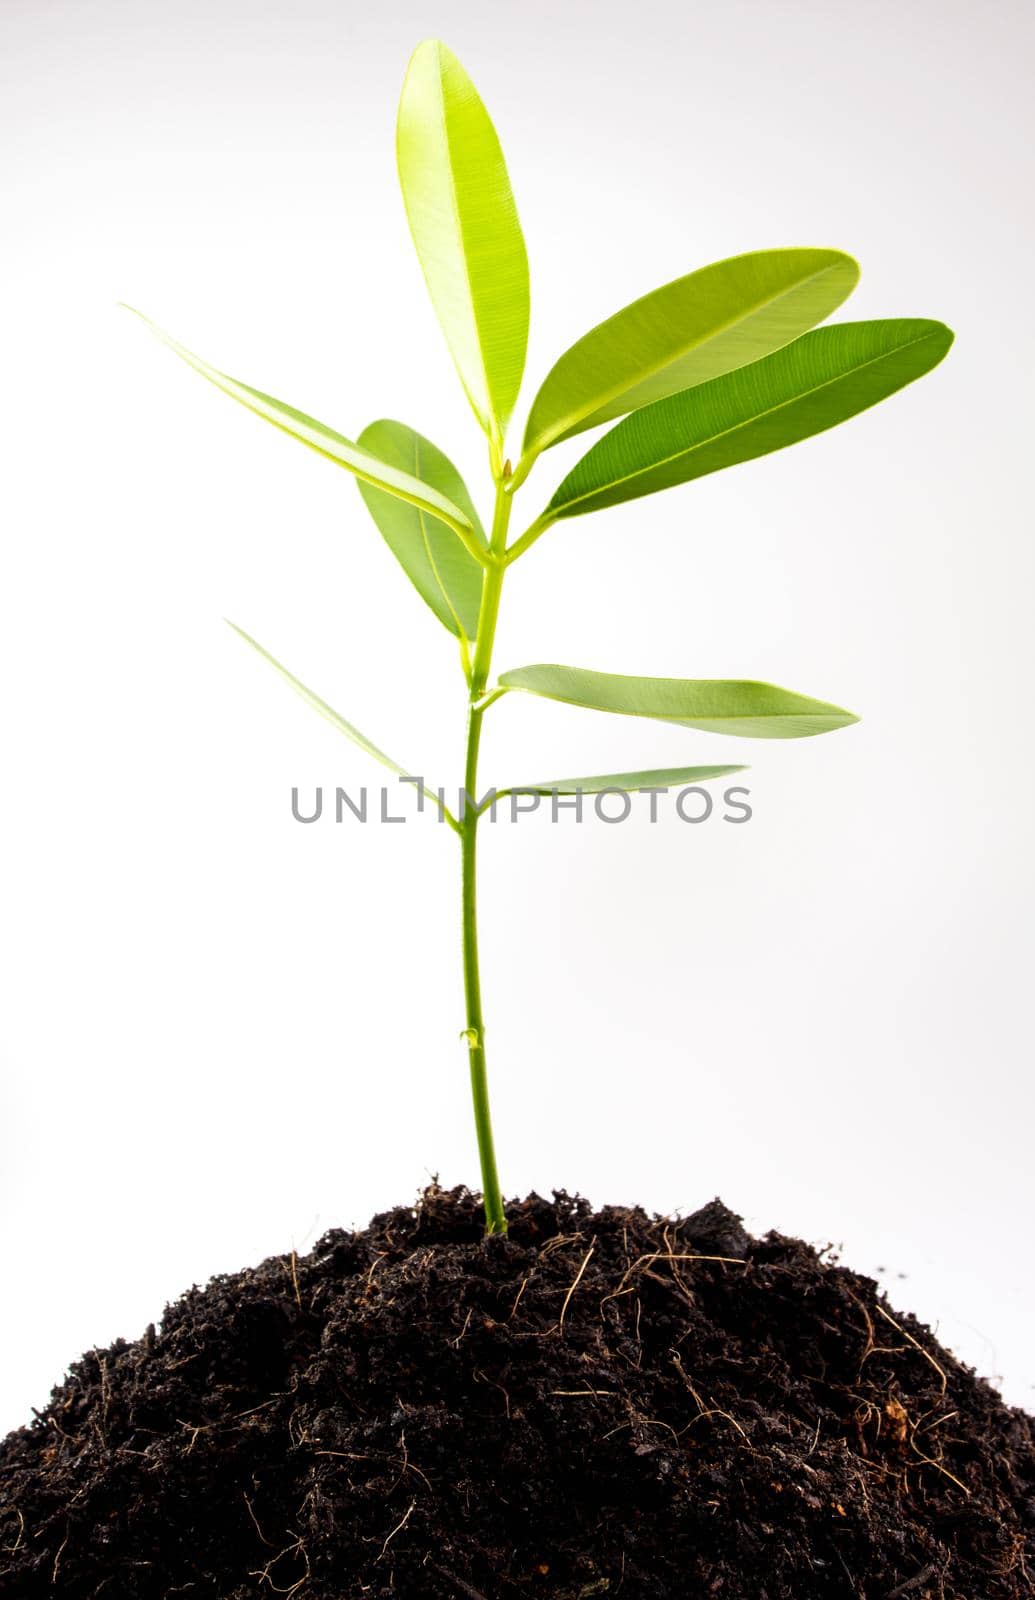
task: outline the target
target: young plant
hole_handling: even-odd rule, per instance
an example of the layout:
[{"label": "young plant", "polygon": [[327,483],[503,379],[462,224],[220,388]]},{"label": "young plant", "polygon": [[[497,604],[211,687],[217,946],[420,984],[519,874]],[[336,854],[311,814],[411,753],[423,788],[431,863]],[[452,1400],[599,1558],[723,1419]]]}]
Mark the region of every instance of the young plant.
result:
[{"label": "young plant", "polygon": [[[595,710],[656,719],[693,729],[758,738],[795,738],[830,732],[858,720],[837,706],[758,681],[629,677],[549,663],[510,669],[490,683],[495,632],[507,572],[554,525],[754,459],[819,433],[881,401],[937,365],[954,337],[941,322],[912,318],[818,326],[848,297],[859,277],[855,260],[833,249],[783,248],[747,253],[700,268],[640,298],[585,334],[555,362],[532,401],[515,466],[505,443],[522,380],[529,322],[529,277],[525,245],[499,141],[482,101],[455,55],[433,39],[417,47],[405,77],[397,124],[398,171],[412,236],[433,304],[474,416],[487,442],[493,500],[487,535],[460,473],[435,445],[402,421],[369,423],[355,443],[304,413],[215,369],[155,328],[155,332],[194,369],[254,413],[354,475],[373,520],[414,587],[458,645],[467,691],[466,763],[456,816],[438,796],[440,814],[459,837],[465,1029],[488,1234],[507,1230],[491,1129],[478,947],[476,881],[477,827],[488,802],[478,800],[479,750],[484,717],[503,695],[520,691]],[[509,530],[517,497],[541,455],[555,445],[606,424],[614,424],[582,455],[535,517],[512,539]],[[542,795],[692,784],[741,770],[738,766],[687,767],[538,782],[519,787]],[[304,698],[366,752],[403,778],[408,774],[243,632],[236,629]]]}]

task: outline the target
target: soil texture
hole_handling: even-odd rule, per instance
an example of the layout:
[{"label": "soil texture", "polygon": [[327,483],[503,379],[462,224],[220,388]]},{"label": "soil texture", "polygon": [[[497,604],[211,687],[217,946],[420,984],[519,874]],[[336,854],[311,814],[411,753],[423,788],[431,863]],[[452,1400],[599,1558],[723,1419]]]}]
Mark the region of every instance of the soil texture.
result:
[{"label": "soil texture", "polygon": [[4,1600],[274,1600],[589,1600],[1017,1600],[1035,1594],[1035,1430],[921,1326],[890,1308],[872,1281],[790,1237],[752,1239],[719,1201],[676,1221],[557,1195],[509,1205],[510,1235],[483,1240],[477,1197],[431,1188],[416,1206],[381,1214],[362,1233],[329,1232],[307,1257],[280,1257],[184,1294],[142,1338],[83,1356],[34,1422],[0,1444],[0,1593]]}]

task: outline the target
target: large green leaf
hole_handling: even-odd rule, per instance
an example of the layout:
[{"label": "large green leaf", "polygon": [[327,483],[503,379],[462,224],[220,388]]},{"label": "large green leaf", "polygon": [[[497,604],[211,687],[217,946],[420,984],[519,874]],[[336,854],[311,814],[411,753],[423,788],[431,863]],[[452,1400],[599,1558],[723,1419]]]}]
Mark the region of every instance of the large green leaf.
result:
[{"label": "large green leaf", "polygon": [[438,40],[427,40],[413,53],[403,87],[397,125],[398,169],[410,228],[432,300],[466,393],[482,427],[498,449],[520,388],[527,342],[529,313],[528,265],[523,237],[498,137],[475,87],[452,52]]},{"label": "large green leaf", "polygon": [[585,708],[656,719],[717,733],[755,737],[782,738],[806,737],[854,724],[859,718],[842,708],[764,683],[735,680],[690,680],[619,675],[545,663],[503,673],[498,682],[506,689],[522,690]]},{"label": "large green leaf", "polygon": [[580,460],[558,488],[538,525],[599,509],[667,488],[782,448],[827,429],[873,405],[933,368],[948,351],[954,335],[941,323],[917,318],[831,325],[813,331],[762,360],[637,411],[613,428]]},{"label": "large green leaf", "polygon": [[510,786],[503,794],[514,792],[548,795],[553,794],[598,793],[611,789],[632,792],[697,784],[746,770],[744,765],[713,765],[664,769],[658,769],[576,778],[558,779]]},{"label": "large green leaf", "polygon": [[782,347],[831,314],[854,288],[860,274],[856,261],[839,251],[819,249],[777,249],[744,254],[706,266],[642,297],[590,331],[562,355],[548,375],[533,402],[526,429],[524,452],[533,456],[561,440],[757,360]]},{"label": "large green leaf", "polygon": [[409,473],[398,469],[302,412],[219,371],[187,349],[132,307],[126,307],[142,320],[156,336],[197,372],[247,409],[327,458],[344,467],[361,480],[371,484],[433,516],[452,530],[473,555],[478,553],[481,538],[467,513],[443,493]]},{"label": "large green leaf", "polygon": [[[359,490],[386,542],[425,602],[451,633],[473,639],[477,629],[484,570],[452,533],[422,510],[360,480]],[[357,441],[383,461],[429,485],[463,510],[481,541],[485,539],[477,513],[461,475],[445,455],[425,437],[401,422],[382,418],[365,428]]]}]

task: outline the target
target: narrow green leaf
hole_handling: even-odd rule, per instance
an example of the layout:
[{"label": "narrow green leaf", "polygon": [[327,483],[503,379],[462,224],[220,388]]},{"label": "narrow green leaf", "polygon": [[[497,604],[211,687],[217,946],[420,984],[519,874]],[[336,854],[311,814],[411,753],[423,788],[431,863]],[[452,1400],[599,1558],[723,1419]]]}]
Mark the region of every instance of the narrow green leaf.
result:
[{"label": "narrow green leaf", "polygon": [[617,675],[544,663],[506,672],[498,679],[502,688],[522,690],[585,708],[656,719],[717,733],[754,737],[787,738],[811,736],[850,725],[859,719],[842,708],[764,683],[736,680],[690,680]]},{"label": "narrow green leaf", "polygon": [[398,170],[410,228],[430,295],[469,401],[484,431],[499,449],[520,388],[528,336],[529,288],[526,250],[499,140],[477,91],[456,57],[443,43],[432,39],[420,44],[410,61],[400,101],[397,129]]},{"label": "narrow green leaf", "polygon": [[401,776],[410,776],[407,771],[382,751],[317,695],[311,691],[249,634],[229,619],[225,619],[229,627],[274,668],[304,701],[360,748],[390,770]]},{"label": "narrow green leaf", "polygon": [[[229,619],[225,619],[229,627],[236,633],[272,667],[308,705],[367,754],[400,777],[409,778],[415,777],[382,751],[322,699],[310,690],[249,634]],[[439,797],[434,786],[426,785],[423,792],[428,793],[441,812],[444,819],[456,831],[460,831],[456,819]]]},{"label": "narrow green leaf", "polygon": [[[450,632],[473,640],[477,630],[484,569],[447,528],[420,509],[361,481],[358,488],[383,537],[422,598]],[[484,534],[466,485],[456,468],[428,439],[402,423],[384,418],[365,427],[357,442],[383,461],[428,485],[460,508],[483,543]]]},{"label": "narrow green leaf", "polygon": [[746,770],[744,765],[714,765],[640,771],[578,778],[559,779],[512,786],[502,793],[519,792],[545,795],[554,794],[597,793],[610,789],[632,792],[655,788],[669,788],[701,783]]},{"label": "narrow green leaf", "polygon": [[947,353],[954,335],[941,323],[919,318],[839,324],[817,329],[762,360],[637,411],[614,427],[578,462],[556,491],[540,523],[586,513],[674,486],[785,447],[827,429],[881,401],[933,368]]},{"label": "narrow green leaf", "polygon": [[638,299],[589,332],[562,355],[548,375],[533,402],[526,429],[524,451],[532,457],[561,440],[757,360],[786,345],[832,313],[855,287],[860,273],[856,261],[840,251],[820,249],[777,249],[744,254],[701,268]]},{"label": "narrow green leaf", "polygon": [[197,372],[251,412],[352,473],[362,481],[369,483],[435,517],[452,530],[472,553],[478,550],[479,542],[474,526],[465,512],[445,495],[407,472],[401,471],[304,413],[219,371],[192,353],[134,308],[126,306],[164,343]]}]

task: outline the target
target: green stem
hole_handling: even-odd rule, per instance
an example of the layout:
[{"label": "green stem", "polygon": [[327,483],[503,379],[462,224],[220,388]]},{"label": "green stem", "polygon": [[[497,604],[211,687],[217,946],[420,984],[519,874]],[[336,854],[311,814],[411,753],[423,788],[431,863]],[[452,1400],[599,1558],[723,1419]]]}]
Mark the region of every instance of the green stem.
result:
[{"label": "green stem", "polygon": [[485,571],[479,621],[471,667],[464,786],[460,810],[462,881],[462,933],[466,1026],[464,1036],[468,1046],[472,1097],[480,1161],[487,1234],[503,1234],[507,1228],[496,1162],[490,1112],[479,965],[476,882],[478,810],[477,774],[482,722],[487,706],[476,704],[483,697],[490,669],[505,567],[504,557],[511,503],[502,479],[498,479],[488,565]]},{"label": "green stem", "polygon": [[555,519],[547,508],[515,542],[506,553],[506,562],[509,564],[521,557],[531,546],[552,524]]}]

